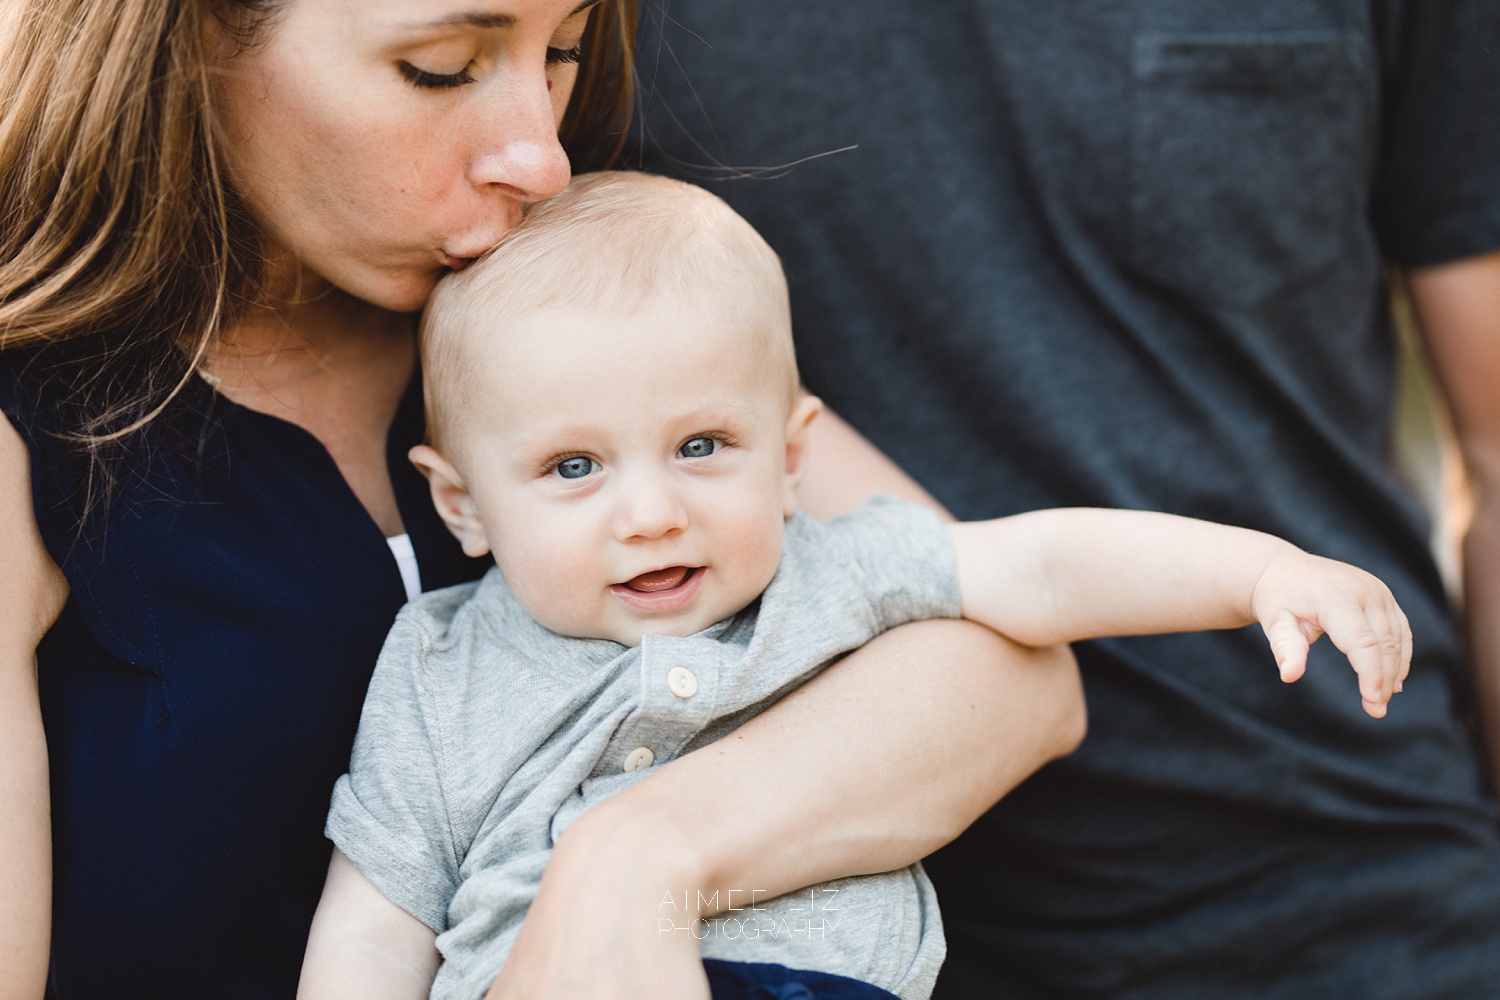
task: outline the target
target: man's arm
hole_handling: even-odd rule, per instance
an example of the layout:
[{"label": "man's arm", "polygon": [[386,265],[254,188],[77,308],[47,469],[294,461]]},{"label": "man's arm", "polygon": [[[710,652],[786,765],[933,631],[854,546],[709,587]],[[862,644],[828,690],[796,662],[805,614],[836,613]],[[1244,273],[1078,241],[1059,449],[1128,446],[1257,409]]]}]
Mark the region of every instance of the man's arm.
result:
[{"label": "man's arm", "polygon": [[1447,398],[1472,493],[1473,516],[1463,543],[1465,615],[1481,724],[1493,787],[1500,794],[1500,251],[1488,255],[1408,272],[1408,281],[1414,305],[1440,383]]},{"label": "man's arm", "polygon": [[388,900],[340,850],[334,850],[322,896],[312,925],[297,994],[299,1000],[422,1000],[427,997],[440,962],[433,931]]}]

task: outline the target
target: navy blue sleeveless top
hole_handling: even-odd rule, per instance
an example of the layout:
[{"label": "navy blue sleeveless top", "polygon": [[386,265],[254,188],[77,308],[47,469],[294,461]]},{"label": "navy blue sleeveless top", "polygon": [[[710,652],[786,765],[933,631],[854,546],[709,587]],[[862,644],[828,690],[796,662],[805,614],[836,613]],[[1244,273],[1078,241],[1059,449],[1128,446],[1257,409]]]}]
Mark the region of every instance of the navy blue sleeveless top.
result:
[{"label": "navy blue sleeveless top", "polygon": [[[163,429],[149,426],[133,441],[128,469],[101,522],[80,532],[76,512],[88,465],[56,436],[66,401],[59,390],[38,388],[15,355],[0,356],[0,404],[30,446],[35,511],[44,540],[71,583],[71,600],[39,649],[41,700],[50,757],[55,877],[50,998],[291,998],[332,848],[321,834],[334,780],[345,770],[366,686],[387,628],[405,598],[401,575],[386,541],[319,441],[296,425],[230,403],[195,378],[175,405],[201,419],[196,455],[168,446]],[[404,456],[424,436],[420,386],[415,376],[389,429],[387,455],[396,496],[428,590],[478,577],[488,563],[464,557],[431,506],[425,481]]]}]

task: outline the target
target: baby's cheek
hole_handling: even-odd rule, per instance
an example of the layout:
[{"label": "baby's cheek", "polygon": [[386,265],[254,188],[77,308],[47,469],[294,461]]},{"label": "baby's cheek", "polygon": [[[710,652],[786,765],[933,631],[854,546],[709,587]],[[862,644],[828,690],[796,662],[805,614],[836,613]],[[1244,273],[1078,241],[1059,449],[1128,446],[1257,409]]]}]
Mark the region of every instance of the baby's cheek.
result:
[{"label": "baby's cheek", "polygon": [[567,573],[567,561],[549,558],[544,548],[534,547],[519,539],[511,538],[503,552],[498,553],[497,563],[509,589],[524,610],[547,627],[555,629],[576,613],[576,601],[569,599],[573,592]]},{"label": "baby's cheek", "polygon": [[568,586],[561,581],[546,580],[543,586],[521,589],[511,588],[522,608],[543,626],[559,634],[580,637],[599,637],[605,634],[605,624],[599,620],[598,608],[588,600],[590,592],[581,586]]},{"label": "baby's cheek", "polygon": [[773,520],[761,519],[745,525],[738,535],[741,543],[737,552],[736,565],[741,567],[740,586],[748,592],[751,599],[765,589],[774,575],[780,560],[784,527],[783,520],[779,516]]}]

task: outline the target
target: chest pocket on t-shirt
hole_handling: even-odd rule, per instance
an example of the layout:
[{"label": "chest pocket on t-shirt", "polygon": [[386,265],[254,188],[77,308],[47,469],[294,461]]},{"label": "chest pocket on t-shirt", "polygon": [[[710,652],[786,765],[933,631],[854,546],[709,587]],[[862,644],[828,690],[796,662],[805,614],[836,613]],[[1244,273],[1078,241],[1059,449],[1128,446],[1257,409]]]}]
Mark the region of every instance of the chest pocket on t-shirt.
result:
[{"label": "chest pocket on t-shirt", "polygon": [[1134,41],[1130,213],[1130,251],[1134,267],[1145,276],[1199,300],[1236,306],[1250,305],[1317,272],[1360,236],[1373,141],[1377,83],[1365,67],[1373,63],[1358,33],[1344,31],[1299,31],[1241,35],[1207,34],[1145,34]]}]

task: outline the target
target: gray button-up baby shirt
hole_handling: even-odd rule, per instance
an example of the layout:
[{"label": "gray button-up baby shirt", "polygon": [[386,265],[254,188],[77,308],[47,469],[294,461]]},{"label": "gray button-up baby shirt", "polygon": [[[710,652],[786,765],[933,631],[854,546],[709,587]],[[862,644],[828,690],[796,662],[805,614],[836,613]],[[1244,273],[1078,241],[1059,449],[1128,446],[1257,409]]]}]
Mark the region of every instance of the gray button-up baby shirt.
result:
[{"label": "gray button-up baby shirt", "polygon": [[[427,594],[402,610],[383,649],[365,703],[349,772],[336,783],[327,835],[388,898],[433,929],[444,961],[432,990],[435,1000],[479,998],[495,978],[519,930],[557,836],[582,812],[674,758],[719,739],[817,673],[833,659],[905,621],[960,615],[954,560],[944,529],[933,513],[881,498],[824,525],[800,514],[789,519],[778,572],[760,598],[738,614],[689,637],[646,635],[638,647],[558,635],[540,626],[516,603],[497,569],[476,583]],[[927,997],[946,949],[933,889],[918,865],[895,872],[840,880],[769,900],[746,885],[727,901],[737,909],[687,929],[682,886],[663,886],[658,933],[694,933],[705,957],[780,964],[835,973],[873,983],[906,998]]]}]

